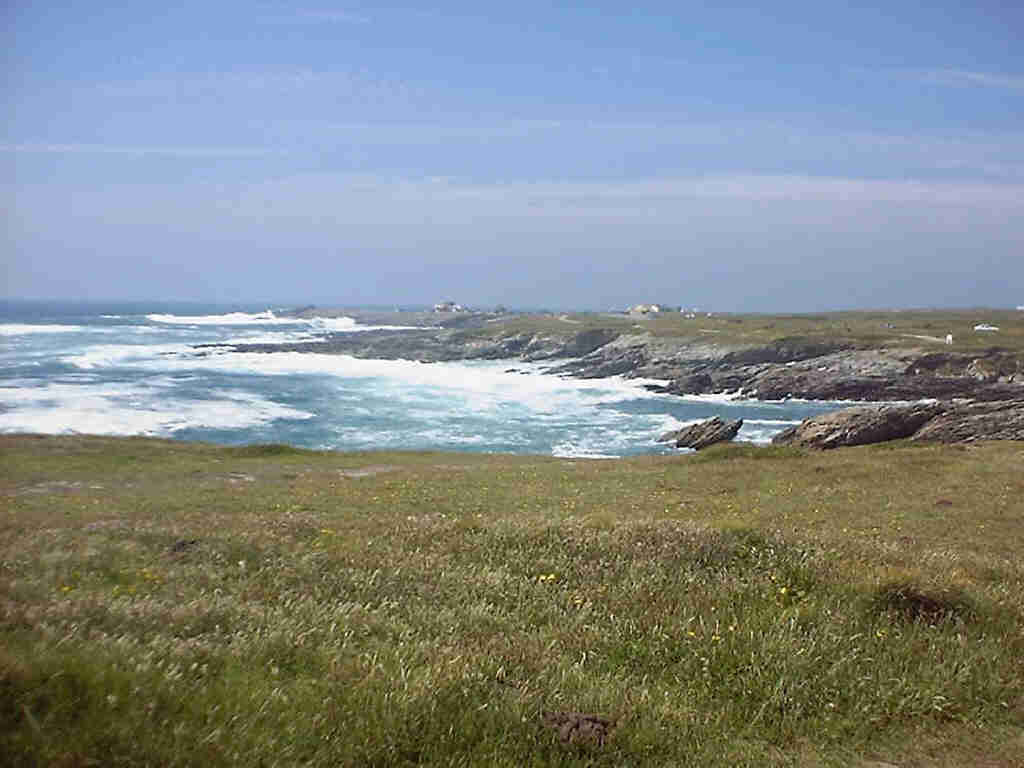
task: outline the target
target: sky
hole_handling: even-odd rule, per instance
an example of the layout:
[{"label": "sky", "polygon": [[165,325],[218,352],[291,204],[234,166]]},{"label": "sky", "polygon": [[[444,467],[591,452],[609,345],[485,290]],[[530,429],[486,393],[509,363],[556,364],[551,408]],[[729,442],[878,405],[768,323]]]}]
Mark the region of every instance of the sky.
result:
[{"label": "sky", "polygon": [[302,302],[341,305],[429,304],[446,298],[471,305],[606,309],[653,301],[727,311],[795,311],[887,307],[1016,306],[1024,302],[1024,5],[1010,2],[720,3],[661,2],[368,4],[321,2],[11,2],[0,3],[0,87],[5,107],[0,128],[0,296],[20,298]]}]

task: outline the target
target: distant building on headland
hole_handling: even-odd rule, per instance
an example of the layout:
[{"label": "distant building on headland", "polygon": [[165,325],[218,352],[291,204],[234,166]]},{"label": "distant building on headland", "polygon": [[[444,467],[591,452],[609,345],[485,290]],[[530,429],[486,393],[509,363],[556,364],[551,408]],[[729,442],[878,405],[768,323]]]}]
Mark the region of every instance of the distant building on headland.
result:
[{"label": "distant building on headland", "polygon": [[629,308],[625,313],[631,315],[638,315],[659,314],[669,312],[682,312],[681,306],[671,306],[666,304],[654,303],[649,304],[638,304]]},{"label": "distant building on headland", "polygon": [[657,304],[638,304],[628,309],[628,314],[633,315],[638,315],[657,314],[662,311],[661,306]]},{"label": "distant building on headland", "polygon": [[435,304],[432,310],[436,313],[455,313],[468,311],[469,310],[462,305],[452,301],[444,301]]}]

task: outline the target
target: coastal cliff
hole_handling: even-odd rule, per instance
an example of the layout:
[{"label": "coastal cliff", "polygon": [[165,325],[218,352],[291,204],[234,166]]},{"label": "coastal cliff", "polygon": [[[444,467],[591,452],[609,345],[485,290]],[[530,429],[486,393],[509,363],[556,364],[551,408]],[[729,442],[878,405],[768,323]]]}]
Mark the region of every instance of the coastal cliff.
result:
[{"label": "coastal cliff", "polygon": [[[547,373],[584,378],[619,376],[660,380],[648,386],[655,391],[680,395],[734,393],[742,397],[764,400],[781,399],[891,401],[964,398],[976,401],[1007,401],[1024,396],[1024,351],[995,346],[963,350],[920,343],[931,337],[897,333],[877,340],[853,333],[789,336],[763,341],[703,328],[667,334],[662,327],[627,321],[615,314],[574,317],[543,315],[497,315],[481,313],[372,313],[338,309],[372,329],[354,333],[334,333],[319,341],[279,344],[235,344],[230,349],[240,352],[292,351],[382,359],[405,359],[429,362],[480,359],[551,363]],[[325,312],[308,308],[302,312]]]}]

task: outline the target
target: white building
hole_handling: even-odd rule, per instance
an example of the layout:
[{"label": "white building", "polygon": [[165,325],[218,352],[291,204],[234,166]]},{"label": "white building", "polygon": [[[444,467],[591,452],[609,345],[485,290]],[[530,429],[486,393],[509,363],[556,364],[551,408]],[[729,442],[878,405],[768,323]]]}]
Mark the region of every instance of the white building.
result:
[{"label": "white building", "polygon": [[662,307],[657,304],[639,304],[632,307],[627,312],[632,315],[639,315],[656,314],[662,312]]},{"label": "white building", "polygon": [[467,310],[461,305],[452,301],[443,301],[445,302],[440,302],[434,305],[433,311],[437,313],[452,312],[462,312]]}]

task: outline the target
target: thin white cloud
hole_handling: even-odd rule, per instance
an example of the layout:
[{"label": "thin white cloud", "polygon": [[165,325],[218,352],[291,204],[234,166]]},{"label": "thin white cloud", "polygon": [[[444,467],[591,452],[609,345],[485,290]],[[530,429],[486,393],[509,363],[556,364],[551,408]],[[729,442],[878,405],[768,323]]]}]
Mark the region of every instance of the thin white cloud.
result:
[{"label": "thin white cloud", "polygon": [[975,87],[998,88],[1017,90],[1024,90],[1024,75],[994,73],[945,68],[919,69],[887,70],[885,74],[901,79],[914,81],[927,84],[954,87]]},{"label": "thin white cloud", "polygon": [[297,13],[298,18],[312,21],[333,22],[362,24],[371,22],[370,17],[359,13],[341,10],[304,10]]},{"label": "thin white cloud", "polygon": [[181,109],[202,110],[213,104],[219,113],[226,108],[257,108],[276,118],[288,113],[282,105],[261,101],[269,96],[296,100],[288,106],[302,113],[333,111],[338,105],[355,103],[372,114],[388,110],[411,114],[432,103],[433,97],[426,94],[422,87],[402,80],[379,77],[365,70],[315,70],[307,68],[281,71],[191,72],[130,80],[100,82],[79,87],[80,94],[111,101],[108,109],[120,111],[125,100],[131,100],[129,108],[136,108],[138,103],[151,102],[158,108],[169,103],[181,104]]},{"label": "thin white cloud", "polygon": [[279,12],[271,13],[256,17],[258,22],[268,24],[369,24],[372,18],[364,14],[352,11],[335,9],[300,9],[288,12]]},{"label": "thin white cloud", "polygon": [[280,154],[278,150],[262,148],[236,147],[156,147],[122,146],[70,143],[24,143],[20,144],[2,143],[0,147],[0,152],[40,154],[52,153],[59,154],[93,154],[142,156],[151,155],[160,155],[180,157],[247,157]]},{"label": "thin white cloud", "polygon": [[331,211],[350,206],[392,212],[400,207],[415,211],[451,209],[463,217],[467,211],[513,217],[526,215],[530,218],[601,217],[612,214],[628,216],[688,209],[693,203],[724,204],[729,202],[794,203],[804,207],[827,203],[832,211],[865,205],[890,204],[928,209],[966,209],[1018,212],[1024,208],[1024,184],[909,180],[869,180],[849,178],[788,175],[722,174],[681,178],[595,181],[557,181],[476,183],[447,178],[402,178],[368,175],[363,176],[310,174],[248,186],[240,195],[231,196],[233,211],[263,215],[267,209],[283,214],[295,203],[294,215],[309,216],[311,200],[330,201]]}]

